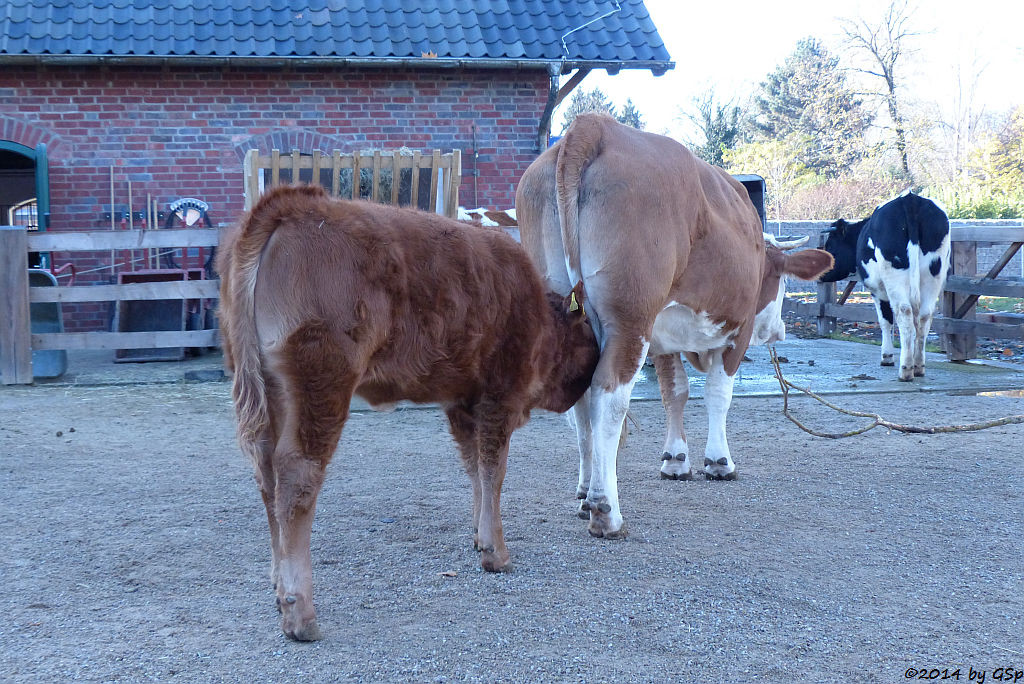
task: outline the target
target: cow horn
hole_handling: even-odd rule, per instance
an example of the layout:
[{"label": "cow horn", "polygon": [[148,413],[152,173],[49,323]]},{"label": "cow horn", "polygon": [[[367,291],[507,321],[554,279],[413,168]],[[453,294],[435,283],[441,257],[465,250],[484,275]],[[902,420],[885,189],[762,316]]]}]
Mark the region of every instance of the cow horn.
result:
[{"label": "cow horn", "polygon": [[785,240],[781,240],[769,233],[763,232],[765,242],[781,250],[788,250],[797,248],[807,243],[811,237],[808,236],[804,236],[797,238],[793,238]]}]

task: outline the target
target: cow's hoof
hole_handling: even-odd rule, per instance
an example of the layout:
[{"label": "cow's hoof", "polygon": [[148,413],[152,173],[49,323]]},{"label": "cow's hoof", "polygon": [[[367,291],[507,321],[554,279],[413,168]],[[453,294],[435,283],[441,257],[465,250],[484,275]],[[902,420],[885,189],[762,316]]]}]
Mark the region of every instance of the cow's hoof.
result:
[{"label": "cow's hoof", "polygon": [[511,562],[510,555],[507,550],[501,553],[490,550],[483,550],[481,558],[481,566],[485,571],[495,573],[507,573],[512,571],[513,567]]},{"label": "cow's hoof", "polygon": [[925,375],[925,371],[924,367],[919,367],[915,366],[913,372],[914,376],[917,377],[924,377]]},{"label": "cow's hoof", "polygon": [[590,520],[590,513],[591,505],[585,498],[580,500],[576,515],[581,519],[586,520]]},{"label": "cow's hoof", "polygon": [[610,523],[608,515],[595,514],[591,516],[591,521],[588,527],[588,533],[595,538],[602,538],[612,540],[617,540],[624,539],[629,535],[624,521],[618,529],[613,530],[607,529]]},{"label": "cow's hoof", "polygon": [[899,375],[898,380],[902,382],[909,382],[913,381],[914,375],[910,369],[902,370]]},{"label": "cow's hoof", "polygon": [[688,455],[684,453],[673,455],[666,452],[662,456],[662,462],[660,470],[660,479],[681,480],[692,480]]},{"label": "cow's hoof", "polygon": [[880,365],[884,367],[891,367],[895,365],[895,363],[893,359],[882,359]]},{"label": "cow's hoof", "polygon": [[707,480],[733,480],[737,479],[735,465],[730,464],[729,459],[724,456],[714,460],[706,457],[704,461],[704,475]]}]

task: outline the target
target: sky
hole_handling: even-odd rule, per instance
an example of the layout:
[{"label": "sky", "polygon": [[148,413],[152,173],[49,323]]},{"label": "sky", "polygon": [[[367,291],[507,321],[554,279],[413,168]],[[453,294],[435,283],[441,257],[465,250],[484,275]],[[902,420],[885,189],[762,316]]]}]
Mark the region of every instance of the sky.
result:
[{"label": "sky", "polygon": [[[631,97],[649,130],[683,139],[694,134],[691,125],[680,119],[681,109],[690,108],[693,98],[713,88],[717,101],[743,100],[792,53],[800,39],[813,35],[848,65],[839,19],[863,19],[879,25],[890,0],[845,0],[839,3],[820,0],[739,0],[697,3],[686,0],[645,0],[646,6],[676,67],[659,78],[644,70],[623,70],[614,77],[595,69],[577,88],[587,90],[599,87],[619,109]],[[957,94],[957,73],[964,75],[963,82],[977,81],[974,105],[994,113],[1024,102],[1024,0],[911,0],[910,28],[922,34],[907,40],[914,53],[906,55],[904,84],[911,99],[949,111]],[[553,134],[561,133],[563,104],[553,118]]]}]

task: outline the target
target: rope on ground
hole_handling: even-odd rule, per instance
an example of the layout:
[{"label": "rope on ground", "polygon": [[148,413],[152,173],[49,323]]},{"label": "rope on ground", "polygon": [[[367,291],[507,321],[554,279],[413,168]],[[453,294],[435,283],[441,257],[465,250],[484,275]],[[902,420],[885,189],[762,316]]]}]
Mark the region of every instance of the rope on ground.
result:
[{"label": "rope on ground", "polygon": [[[918,433],[929,434],[976,431],[1003,425],[1024,423],[1024,415],[1015,415],[987,421],[962,425],[957,425],[922,427],[903,425],[889,421],[874,413],[850,410],[835,405],[809,389],[795,385],[783,376],[774,346],[769,346],[770,358],[783,394],[783,414],[802,430],[814,436],[831,439],[837,439],[855,436],[866,432],[876,427],[881,427],[906,433]],[[806,426],[790,413],[788,402],[790,387],[810,396],[831,409],[853,417],[869,418],[871,422],[860,428],[842,433],[832,433],[815,430]]]}]

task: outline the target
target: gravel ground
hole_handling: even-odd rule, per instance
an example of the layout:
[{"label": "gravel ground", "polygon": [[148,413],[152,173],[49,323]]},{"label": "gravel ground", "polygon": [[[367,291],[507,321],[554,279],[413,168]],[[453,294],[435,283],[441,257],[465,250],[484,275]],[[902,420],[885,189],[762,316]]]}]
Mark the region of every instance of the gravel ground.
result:
[{"label": "gravel ground", "polygon": [[[620,489],[630,537],[623,541],[592,540],[575,514],[576,455],[573,435],[562,417],[540,412],[514,437],[502,513],[516,571],[506,575],[484,574],[471,547],[469,485],[437,409],[353,414],[321,497],[312,541],[316,595],[323,642],[295,644],[281,635],[268,578],[269,540],[260,498],[234,439],[228,383],[100,387],[0,388],[0,567],[3,575],[0,673],[12,682],[112,681],[621,682],[717,681],[890,682],[905,679],[909,668],[985,672],[992,682],[997,668],[1024,670],[1024,426],[1012,425],[971,433],[912,436],[875,430],[853,439],[830,441],[810,437],[780,417],[779,398],[735,399],[730,416],[730,439],[741,477],[735,482],[659,481],[663,412],[658,402],[634,402],[635,427],[620,457]],[[1024,398],[916,394],[839,396],[841,404],[913,425],[959,423],[1024,412]],[[796,413],[822,430],[841,431],[857,424],[805,398],[793,398]],[[701,454],[706,433],[704,404],[694,400],[688,412],[692,451]]]}]

